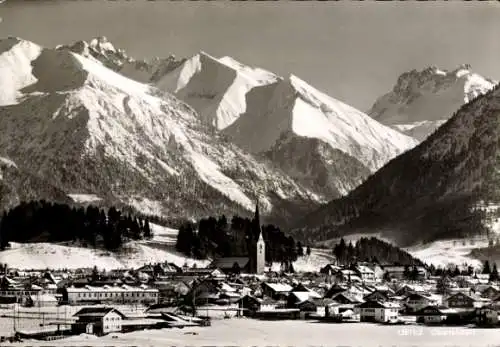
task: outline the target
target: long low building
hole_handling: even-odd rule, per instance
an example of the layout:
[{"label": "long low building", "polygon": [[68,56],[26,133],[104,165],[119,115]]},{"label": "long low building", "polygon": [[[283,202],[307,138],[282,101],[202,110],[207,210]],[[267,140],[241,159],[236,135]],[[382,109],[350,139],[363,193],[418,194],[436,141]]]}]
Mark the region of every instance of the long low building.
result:
[{"label": "long low building", "polygon": [[88,285],[80,288],[70,287],[65,289],[63,293],[63,301],[73,305],[79,304],[100,303],[133,304],[154,304],[158,303],[159,297],[159,290],[144,285],[138,286],[120,285],[122,286],[110,286],[106,285],[102,287],[90,286]]}]

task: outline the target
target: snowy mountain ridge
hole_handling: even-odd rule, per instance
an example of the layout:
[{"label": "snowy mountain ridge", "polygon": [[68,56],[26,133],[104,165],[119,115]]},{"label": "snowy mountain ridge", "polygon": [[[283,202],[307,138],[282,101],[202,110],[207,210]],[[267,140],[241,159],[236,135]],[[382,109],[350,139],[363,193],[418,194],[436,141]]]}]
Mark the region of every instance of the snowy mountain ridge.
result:
[{"label": "snowy mountain ridge", "polygon": [[473,72],[470,65],[465,64],[449,71],[440,69],[434,66],[428,67],[421,71],[414,70],[401,74],[392,91],[379,98],[368,112],[370,116],[382,123],[393,127],[420,140],[424,139],[446,121],[461,105],[490,90],[498,82],[486,78]]},{"label": "snowy mountain ridge", "polygon": [[238,146],[253,154],[266,157],[293,178],[313,191],[328,199],[345,194],[359,184],[371,173],[397,155],[413,147],[417,141],[377,122],[361,112],[324,94],[292,74],[285,78],[263,69],[245,65],[230,57],[216,58],[204,52],[199,52],[158,81],[156,85],[162,90],[173,93],[195,109],[203,122],[220,131]]},{"label": "snowy mountain ridge", "polygon": [[100,36],[87,41],[80,40],[70,45],[60,45],[56,49],[68,49],[87,58],[98,61],[107,67],[127,77],[143,83],[150,83],[155,81],[185,61],[182,59],[178,61],[173,54],[166,58],[162,58],[156,57],[150,60],[138,60],[131,57],[122,49],[117,49],[113,43],[108,40],[105,36]]},{"label": "snowy mountain ridge", "polygon": [[156,83],[157,87],[163,90],[174,93],[180,98],[195,108],[205,122],[221,130],[233,123],[246,109],[246,95],[252,88],[277,82],[278,77],[268,71],[258,68],[252,68],[244,65],[229,57],[218,59],[204,52],[200,52],[189,59],[176,69],[167,74]]},{"label": "snowy mountain ridge", "polygon": [[[39,48],[40,54],[33,59],[29,55],[17,60],[17,70],[30,71],[29,78],[33,83],[20,89],[15,85],[9,87],[20,96],[15,104],[1,107],[0,130],[0,155],[13,159],[19,167],[36,173],[69,194],[94,194],[106,201],[123,203],[141,208],[140,202],[147,201],[149,205],[157,205],[165,215],[197,217],[210,213],[229,213],[253,210],[257,197],[261,202],[263,211],[281,218],[295,210],[317,205],[322,198],[297,184],[288,176],[228,143],[200,122],[193,109],[174,97],[151,86],[130,79],[105,67],[100,61],[82,56],[68,49],[53,49]],[[0,66],[5,65],[0,55]],[[0,84],[5,82],[0,74]]]}]

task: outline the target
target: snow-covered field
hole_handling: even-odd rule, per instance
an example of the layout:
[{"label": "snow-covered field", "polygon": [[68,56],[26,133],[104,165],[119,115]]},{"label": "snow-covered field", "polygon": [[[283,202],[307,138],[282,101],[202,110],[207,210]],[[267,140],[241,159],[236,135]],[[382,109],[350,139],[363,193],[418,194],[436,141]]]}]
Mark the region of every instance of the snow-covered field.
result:
[{"label": "snow-covered field", "polygon": [[[154,235],[152,240],[133,241],[126,244],[126,251],[120,254],[115,254],[109,251],[83,247],[66,243],[55,244],[49,243],[11,243],[13,248],[0,252],[0,263],[6,263],[11,267],[26,269],[90,268],[96,265],[99,269],[136,268],[148,263],[170,262],[182,267],[186,262],[189,267],[195,264],[199,267],[207,266],[211,260],[196,260],[188,258],[174,250],[178,230],[150,224]],[[299,258],[294,264],[294,270],[301,272],[311,272],[318,271],[333,260],[329,250],[313,249],[311,255]],[[271,269],[279,271],[281,263],[274,263]]]},{"label": "snow-covered field", "polygon": [[102,200],[101,198],[94,194],[68,194],[68,195],[74,202],[79,203],[88,203]]},{"label": "snow-covered field", "polygon": [[[37,269],[80,268],[97,266],[99,269],[136,268],[148,263],[169,262],[174,263],[179,266],[195,264],[199,267],[207,266],[211,260],[196,260],[188,258],[174,250],[177,234],[177,230],[153,224],[151,225],[154,236],[152,240],[133,241],[126,244],[124,253],[116,254],[108,251],[84,247],[80,245],[67,243],[54,244],[50,243],[12,243],[12,248],[4,251],[0,251],[0,263],[6,263],[12,267],[24,269]],[[438,241],[428,244],[410,247],[405,250],[426,263],[445,267],[452,263],[461,266],[465,264],[480,267],[482,262],[469,256],[472,249],[486,247],[488,242],[484,237],[472,240],[460,240]],[[330,250],[338,240],[329,240],[325,248],[313,248],[310,256],[300,257],[293,265],[296,272],[312,272],[317,271],[334,260]],[[344,238],[346,242],[355,242],[362,237],[382,237],[375,234],[352,234]],[[281,263],[273,263],[272,270],[279,271]]]},{"label": "snow-covered field", "polygon": [[67,339],[47,342],[33,341],[25,341],[22,345],[51,346],[110,346],[211,346],[423,346],[465,346],[469,347],[478,346],[489,346],[498,341],[498,329],[476,329],[461,327],[456,328],[446,327],[404,326],[387,326],[365,323],[341,324],[327,324],[310,321],[261,321],[242,318],[227,320],[214,320],[211,327],[201,327],[177,329],[149,330],[124,334],[118,333],[99,338],[87,335],[74,336]]},{"label": "snow-covered field", "polygon": [[[433,264],[434,266],[447,267],[451,264],[461,266],[467,264],[476,267],[481,267],[481,261],[470,256],[470,252],[474,249],[488,247],[488,239],[481,237],[470,239],[456,239],[440,241],[408,247],[404,249],[413,256],[428,264]],[[346,243],[352,242],[354,243],[362,237],[375,237],[386,242],[393,243],[390,239],[384,237],[380,234],[375,233],[371,234],[362,234],[360,233],[347,235],[343,237]],[[322,246],[332,249],[341,239],[331,239],[323,243]]]},{"label": "snow-covered field", "polygon": [[488,241],[484,238],[467,240],[459,239],[454,240],[438,241],[428,244],[411,247],[406,249],[409,253],[427,263],[437,266],[446,267],[450,264],[462,266],[464,263],[476,267],[481,267],[481,263],[480,261],[469,256],[470,252],[474,249],[488,246]]},{"label": "snow-covered field", "polygon": [[96,266],[100,269],[109,269],[139,267],[147,263],[170,262],[182,267],[186,262],[190,266],[195,263],[199,266],[208,266],[209,260],[196,260],[190,259],[176,252],[174,248],[177,234],[177,230],[167,228],[152,224],[152,229],[154,236],[152,240],[145,240],[137,242],[131,242],[126,245],[127,252],[116,254],[103,250],[74,246],[67,244],[35,243],[20,244],[12,242],[12,248],[0,252],[0,263],[6,263],[11,267],[26,269],[42,269],[49,268],[53,269],[66,268],[86,268]]}]

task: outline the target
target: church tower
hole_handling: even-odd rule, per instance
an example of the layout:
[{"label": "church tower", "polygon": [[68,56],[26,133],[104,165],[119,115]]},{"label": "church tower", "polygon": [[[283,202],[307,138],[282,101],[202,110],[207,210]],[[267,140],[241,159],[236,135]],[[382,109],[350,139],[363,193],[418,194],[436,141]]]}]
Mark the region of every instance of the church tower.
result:
[{"label": "church tower", "polygon": [[265,269],[265,243],[260,222],[259,206],[257,202],[255,211],[254,222],[255,227],[258,234],[258,238],[256,243],[256,247],[254,249],[254,255],[255,259],[254,261],[255,267],[254,269],[256,274],[260,274],[264,273]]},{"label": "church tower", "polygon": [[263,238],[262,231],[261,229],[257,242],[256,253],[257,251],[256,258],[256,274],[260,274],[264,273],[265,269],[265,242]]}]

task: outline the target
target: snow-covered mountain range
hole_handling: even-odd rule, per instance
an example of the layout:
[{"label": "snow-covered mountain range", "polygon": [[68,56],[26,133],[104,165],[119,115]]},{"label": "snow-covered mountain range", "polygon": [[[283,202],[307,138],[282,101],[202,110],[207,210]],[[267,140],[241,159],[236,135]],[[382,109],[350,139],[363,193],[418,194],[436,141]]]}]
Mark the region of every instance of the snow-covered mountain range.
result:
[{"label": "snow-covered mountain range", "polygon": [[485,94],[478,95],[454,112],[450,119],[418,146],[392,160],[344,198],[332,201],[308,216],[298,224],[305,228],[296,231],[304,237],[314,238],[319,236],[333,238],[352,233],[378,233],[401,244],[412,245],[417,243],[448,239],[469,238],[480,235],[485,238],[496,239],[500,230],[500,126],[500,85],[496,85]]},{"label": "snow-covered mountain range", "polygon": [[186,60],[184,59],[178,60],[173,54],[165,58],[156,57],[150,60],[138,60],[131,57],[122,49],[116,48],[106,37],[102,36],[91,39],[87,42],[82,40],[76,42],[70,45],[63,45],[56,47],[60,49],[68,49],[78,54],[90,59],[99,61],[107,67],[127,77],[143,83],[149,83],[157,80],[167,73],[176,68]]},{"label": "snow-covered mountain range", "polygon": [[67,48],[48,49],[18,38],[11,38],[0,41],[0,84],[3,92],[0,107],[0,155],[13,161],[19,169],[30,173],[67,194],[93,194],[104,201],[124,203],[135,207],[143,212],[173,216],[196,217],[208,214],[252,211],[257,198],[260,202],[264,211],[280,219],[318,204],[322,199],[303,187],[281,171],[245,152],[200,122],[197,113],[182,101],[149,85],[137,82],[113,71],[94,58],[78,54]]},{"label": "snow-covered mountain range", "polygon": [[286,173],[303,185],[327,198],[339,197],[359,185],[364,179],[391,159],[416,145],[416,140],[379,123],[356,109],[324,94],[294,75],[284,78],[263,69],[246,66],[229,57],[216,58],[202,52],[187,60],[176,69],[162,77],[157,83],[158,88],[173,93],[196,109],[202,121],[216,128],[244,150],[269,159]]},{"label": "snow-covered mountain range", "polygon": [[462,105],[491,89],[497,82],[486,78],[473,72],[470,65],[466,64],[449,71],[440,69],[436,67],[429,67],[421,71],[414,70],[402,74],[398,79],[392,91],[379,98],[367,113],[381,123],[391,126],[400,131],[419,140],[423,140],[440,126]]}]

